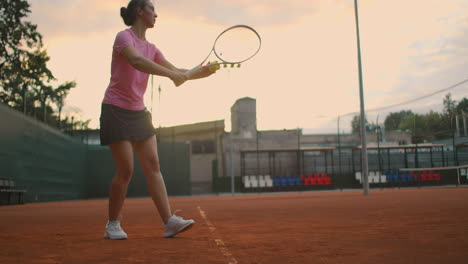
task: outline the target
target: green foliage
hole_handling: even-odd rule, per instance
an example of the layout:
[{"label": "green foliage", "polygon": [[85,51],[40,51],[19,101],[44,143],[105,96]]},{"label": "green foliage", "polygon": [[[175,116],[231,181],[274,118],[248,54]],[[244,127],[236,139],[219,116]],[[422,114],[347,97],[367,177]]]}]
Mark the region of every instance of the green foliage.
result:
[{"label": "green foliage", "polygon": [[[61,120],[61,112],[64,105],[64,101],[70,89],[76,87],[76,82],[72,81],[66,82],[55,87],[51,86],[51,82],[56,80],[47,65],[50,58],[43,46],[41,33],[37,32],[37,25],[22,20],[30,13],[29,4],[26,0],[1,0],[0,5],[0,101],[5,104],[28,115],[41,120],[55,127],[62,128],[62,123],[68,119]],[[55,113],[50,104],[54,104],[58,110],[58,117]],[[89,125],[89,121],[85,122],[77,121]]]},{"label": "green foliage", "polygon": [[412,141],[415,143],[431,142],[432,141],[446,138],[451,137],[451,131],[448,126],[447,120],[443,114],[432,111],[427,114],[414,114],[408,115],[403,119],[399,125],[398,130],[407,131],[412,131]]},{"label": "green foliage", "polygon": [[[351,122],[352,128],[352,132],[355,133],[360,133],[360,116],[354,116],[352,121]],[[374,131],[376,128],[375,124],[370,124],[366,118],[365,127],[366,127],[366,131]]]},{"label": "green foliage", "polygon": [[416,143],[430,142],[437,140],[453,137],[455,125],[455,116],[457,115],[461,116],[463,112],[467,113],[468,102],[467,98],[463,98],[460,102],[453,100],[450,93],[444,97],[443,102],[444,107],[442,113],[431,111],[426,114],[416,114],[409,110],[405,110],[398,112],[390,113],[386,118],[384,123],[385,125],[385,130],[389,131],[393,130],[408,131],[412,131],[412,141]]},{"label": "green foliage", "polygon": [[413,115],[413,112],[409,110],[403,110],[403,111],[391,113],[387,116],[384,122],[384,123],[386,130],[398,130],[401,122],[405,119],[405,117]]}]

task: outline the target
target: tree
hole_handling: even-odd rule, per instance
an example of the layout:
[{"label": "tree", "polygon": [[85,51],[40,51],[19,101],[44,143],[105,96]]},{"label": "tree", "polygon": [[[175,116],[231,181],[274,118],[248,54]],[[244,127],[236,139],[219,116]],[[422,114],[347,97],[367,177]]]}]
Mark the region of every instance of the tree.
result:
[{"label": "tree", "polygon": [[3,80],[8,77],[6,68],[14,68],[18,66],[21,59],[28,51],[25,48],[30,50],[42,47],[42,37],[36,30],[38,25],[34,25],[29,22],[21,22],[22,18],[26,17],[31,11],[29,9],[29,3],[25,0],[2,0],[0,3],[0,32],[1,36],[0,41],[0,79]]},{"label": "tree", "polygon": [[456,112],[459,113],[463,112],[468,113],[468,99],[466,98],[464,98],[457,104],[456,108]]},{"label": "tree", "polygon": [[[66,82],[54,88],[51,82],[56,80],[51,71],[47,68],[47,63],[50,59],[45,49],[43,49],[42,36],[37,30],[37,26],[29,22],[22,20],[30,13],[29,4],[26,0],[1,0],[0,5],[0,101],[5,104],[28,115],[39,118],[50,125],[61,127],[61,111],[64,105],[64,99],[68,94],[70,89],[76,86],[76,82]],[[50,103],[55,103],[59,112],[58,121],[57,121]],[[81,122],[85,126],[90,123],[87,121]]]},{"label": "tree", "polygon": [[60,129],[62,128],[61,121],[61,116],[62,110],[65,104],[64,100],[65,98],[68,94],[70,89],[74,87],[76,87],[76,82],[72,81],[73,82],[65,82],[67,83],[61,85],[56,88],[51,96],[51,101],[57,105],[58,109],[58,128]]},{"label": "tree", "polygon": [[28,1],[23,0],[5,0],[0,2],[0,32],[1,36],[0,41],[0,85],[3,91],[0,91],[0,99],[5,103],[15,108],[19,108],[18,104],[22,103],[24,109],[27,103],[24,97],[27,95],[28,84],[28,72],[23,71],[24,67],[28,64],[29,60],[34,58],[34,50],[36,52],[42,48],[42,36],[36,31],[37,26],[21,20],[30,13]]},{"label": "tree", "polygon": [[399,112],[394,112],[389,114],[386,118],[384,122],[386,130],[398,130],[402,121],[406,118],[405,117],[413,115],[413,112],[410,110],[403,110]]},{"label": "tree", "polygon": [[[355,133],[360,133],[361,128],[360,125],[360,116],[356,115],[357,116],[354,116],[351,122],[352,132]],[[366,118],[365,127],[366,127],[366,131],[370,131],[375,130],[375,125],[369,123]]]},{"label": "tree", "polygon": [[456,111],[457,102],[456,101],[452,99],[451,93],[449,93],[444,97],[443,102],[444,107],[443,109],[444,113],[448,118],[452,118]]}]

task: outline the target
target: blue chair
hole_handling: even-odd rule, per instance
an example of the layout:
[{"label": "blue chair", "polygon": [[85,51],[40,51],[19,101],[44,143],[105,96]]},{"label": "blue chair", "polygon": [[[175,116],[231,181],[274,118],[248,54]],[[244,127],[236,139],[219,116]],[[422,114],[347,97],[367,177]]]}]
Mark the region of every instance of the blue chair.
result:
[{"label": "blue chair", "polygon": [[303,185],[303,181],[301,179],[300,175],[295,175],[295,182],[296,184],[294,185],[301,186]]},{"label": "blue chair", "polygon": [[276,186],[280,186],[282,185],[282,181],[281,176],[276,176],[272,177],[275,188]]},{"label": "blue chair", "polygon": [[288,183],[288,179],[284,176],[280,176],[281,178],[281,186],[288,186],[289,184]]},{"label": "blue chair", "polygon": [[394,182],[394,178],[392,173],[391,171],[387,171],[386,173],[385,171],[385,174],[387,178],[387,182],[391,183]]},{"label": "blue chair", "polygon": [[407,182],[413,182],[414,180],[413,176],[408,172],[405,172],[407,180]]},{"label": "blue chair", "polygon": [[406,182],[407,180],[406,174],[402,173],[397,173],[397,175],[399,178],[401,182]]},{"label": "blue chair", "polygon": [[287,176],[288,185],[290,186],[294,186],[296,185],[296,181],[294,177],[293,176],[289,176],[288,178]]},{"label": "blue chair", "polygon": [[392,182],[397,183],[400,181],[398,173],[396,173],[392,171],[391,173],[390,171],[391,179],[392,177]]}]

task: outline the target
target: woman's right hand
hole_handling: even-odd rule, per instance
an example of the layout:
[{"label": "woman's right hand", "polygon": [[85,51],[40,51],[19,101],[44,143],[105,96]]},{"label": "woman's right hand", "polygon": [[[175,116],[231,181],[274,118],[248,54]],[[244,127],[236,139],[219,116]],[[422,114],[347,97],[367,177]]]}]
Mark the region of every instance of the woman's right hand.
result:
[{"label": "woman's right hand", "polygon": [[177,87],[183,84],[188,79],[186,75],[186,74],[176,71],[171,72],[173,73],[171,77],[170,78],[174,83]]}]

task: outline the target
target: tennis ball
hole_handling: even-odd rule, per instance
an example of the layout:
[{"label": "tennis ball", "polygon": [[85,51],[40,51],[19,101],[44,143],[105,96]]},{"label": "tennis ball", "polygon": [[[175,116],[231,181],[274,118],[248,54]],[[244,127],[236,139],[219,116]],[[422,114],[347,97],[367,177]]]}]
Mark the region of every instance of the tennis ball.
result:
[{"label": "tennis ball", "polygon": [[217,61],[214,61],[214,63],[213,61],[211,66],[209,63],[208,68],[211,72],[216,72],[219,68],[220,70],[220,65],[218,64],[214,64],[218,62]]}]

